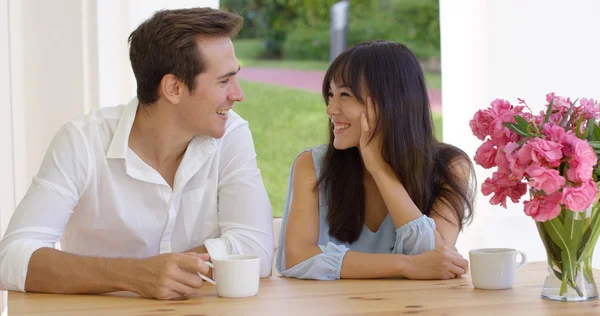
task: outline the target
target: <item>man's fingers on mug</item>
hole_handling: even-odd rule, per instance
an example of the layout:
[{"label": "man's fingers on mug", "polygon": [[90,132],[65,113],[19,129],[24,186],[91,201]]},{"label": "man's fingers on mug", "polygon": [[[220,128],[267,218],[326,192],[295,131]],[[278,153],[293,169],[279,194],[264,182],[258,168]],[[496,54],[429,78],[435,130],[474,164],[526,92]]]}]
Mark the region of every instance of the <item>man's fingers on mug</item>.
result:
[{"label": "man's fingers on mug", "polygon": [[197,273],[192,273],[181,269],[181,273],[180,273],[174,278],[176,281],[186,285],[193,288],[199,288],[203,285],[203,281],[202,278],[197,275]]},{"label": "man's fingers on mug", "polygon": [[184,270],[188,271],[192,273],[198,272],[204,274],[208,273],[209,269],[209,268],[205,261],[195,256],[185,256],[185,258],[182,258],[179,263],[180,268]]}]

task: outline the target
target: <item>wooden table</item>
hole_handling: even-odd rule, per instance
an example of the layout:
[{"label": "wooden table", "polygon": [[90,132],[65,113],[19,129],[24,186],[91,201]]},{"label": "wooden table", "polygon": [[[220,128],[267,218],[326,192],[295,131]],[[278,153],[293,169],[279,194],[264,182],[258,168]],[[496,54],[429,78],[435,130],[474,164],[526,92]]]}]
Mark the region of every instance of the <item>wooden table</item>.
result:
[{"label": "wooden table", "polygon": [[[109,295],[59,295],[9,292],[8,315],[130,315],[143,316],[166,315],[319,315],[524,315],[600,315],[600,300],[567,303],[543,300],[540,296],[541,286],[545,278],[546,263],[530,263],[518,272],[515,287],[509,290],[489,291],[474,289],[468,275],[459,279],[440,281],[380,280],[305,281],[277,277],[261,280],[259,293],[256,297],[241,299],[226,299],[217,297],[214,287],[208,284],[198,291],[198,295],[184,301],[161,301],[136,297],[132,294],[123,292]],[[600,280],[600,271],[595,270],[596,280]]]}]

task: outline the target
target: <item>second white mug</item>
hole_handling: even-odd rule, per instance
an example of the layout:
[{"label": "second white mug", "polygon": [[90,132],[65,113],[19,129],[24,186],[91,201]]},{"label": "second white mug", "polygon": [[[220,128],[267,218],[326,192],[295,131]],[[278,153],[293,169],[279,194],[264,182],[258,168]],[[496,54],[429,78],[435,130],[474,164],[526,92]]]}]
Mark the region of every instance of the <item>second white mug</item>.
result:
[{"label": "second white mug", "polygon": [[[502,248],[482,248],[469,251],[471,276],[474,287],[480,289],[496,290],[512,288],[514,281],[516,271],[525,265],[527,261],[527,257],[525,253],[514,249]],[[521,261],[517,266],[516,257],[518,253],[521,257]]]}]

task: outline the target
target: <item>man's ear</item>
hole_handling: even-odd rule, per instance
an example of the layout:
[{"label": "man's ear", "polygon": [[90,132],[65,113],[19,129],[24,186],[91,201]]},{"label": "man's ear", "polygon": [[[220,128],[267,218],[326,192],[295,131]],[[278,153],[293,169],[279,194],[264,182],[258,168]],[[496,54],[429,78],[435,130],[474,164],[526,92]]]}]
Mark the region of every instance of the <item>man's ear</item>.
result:
[{"label": "man's ear", "polygon": [[162,79],[159,86],[159,95],[161,95],[172,104],[180,104],[182,95],[185,89],[183,89],[183,83],[177,79],[175,75],[171,74],[166,74]]}]

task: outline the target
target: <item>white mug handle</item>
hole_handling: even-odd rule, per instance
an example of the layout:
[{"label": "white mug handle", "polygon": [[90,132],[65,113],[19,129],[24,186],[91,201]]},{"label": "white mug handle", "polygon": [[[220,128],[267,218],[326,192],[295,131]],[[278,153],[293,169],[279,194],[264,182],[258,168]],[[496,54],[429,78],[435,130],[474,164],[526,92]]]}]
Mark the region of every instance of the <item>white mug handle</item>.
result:
[{"label": "white mug handle", "polygon": [[521,257],[521,262],[517,265],[516,270],[517,271],[524,266],[527,262],[527,257],[525,253],[521,251],[517,251],[517,252]]},{"label": "white mug handle", "polygon": [[[216,282],[208,277],[204,275],[199,272],[196,273],[203,279],[203,280],[208,282],[216,286]],[[214,266],[213,264],[209,262],[205,262],[208,266],[214,270]]]}]

